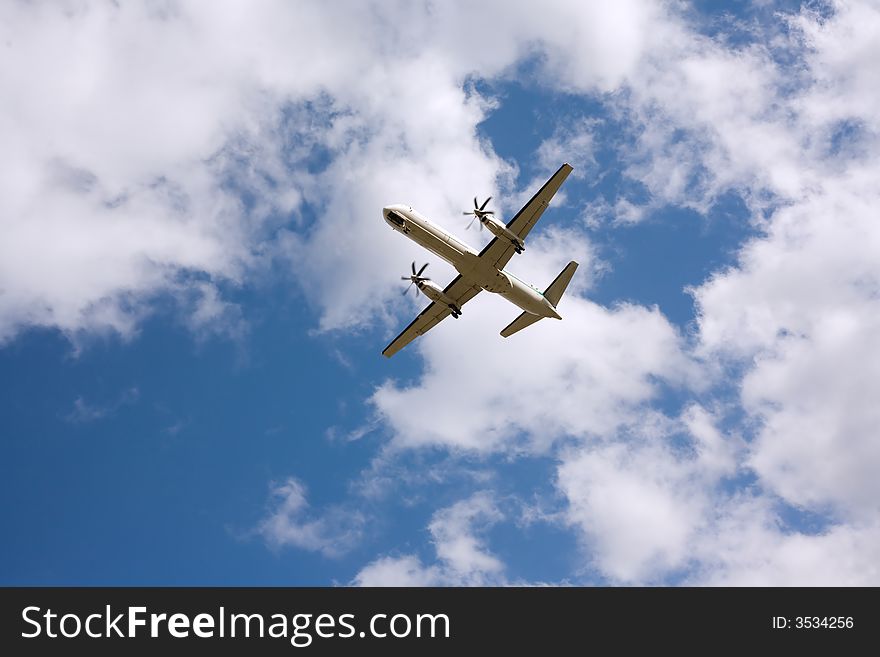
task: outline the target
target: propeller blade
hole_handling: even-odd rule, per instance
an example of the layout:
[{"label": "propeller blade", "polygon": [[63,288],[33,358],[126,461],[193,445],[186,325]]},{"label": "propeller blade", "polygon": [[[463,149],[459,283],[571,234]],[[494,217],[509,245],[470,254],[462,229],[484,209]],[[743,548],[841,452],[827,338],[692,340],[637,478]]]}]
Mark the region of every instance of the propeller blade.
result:
[{"label": "propeller blade", "polygon": [[[475,215],[474,217],[469,223],[466,228],[466,230],[468,230],[476,219],[477,218]],[[469,213],[472,214],[474,213]]]},{"label": "propeller blade", "polygon": [[401,281],[408,281],[411,283],[402,291],[401,295],[406,295],[411,287],[414,285],[416,286],[416,293],[418,297],[421,294],[420,285],[423,282],[432,280],[430,278],[421,276],[430,263],[425,263],[417,272],[415,265],[415,260],[411,264],[412,275],[408,276],[402,276]]},{"label": "propeller blade", "polygon": [[474,208],[477,209],[478,209],[478,204],[477,197],[474,197]]},{"label": "propeller blade", "polygon": [[[483,204],[483,205],[479,207],[479,210],[482,211],[491,199],[492,198],[491,196],[487,198],[487,199]],[[476,203],[476,198],[475,201]]]}]

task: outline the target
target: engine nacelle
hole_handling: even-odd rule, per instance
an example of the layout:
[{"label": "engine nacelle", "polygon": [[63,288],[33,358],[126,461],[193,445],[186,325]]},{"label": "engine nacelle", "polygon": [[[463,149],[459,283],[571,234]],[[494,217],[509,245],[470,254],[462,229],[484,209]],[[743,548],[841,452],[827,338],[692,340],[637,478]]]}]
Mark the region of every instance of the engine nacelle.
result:
[{"label": "engine nacelle", "polygon": [[461,310],[450,297],[448,297],[440,287],[432,281],[428,280],[420,280],[417,284],[420,290],[430,299],[435,302],[448,306],[452,312],[453,317],[456,318],[461,315]]},{"label": "engine nacelle", "polygon": [[503,224],[488,216],[484,216],[481,220],[484,225],[495,235],[503,239],[508,239],[515,248],[517,253],[522,253],[524,250],[524,245],[520,239]]}]

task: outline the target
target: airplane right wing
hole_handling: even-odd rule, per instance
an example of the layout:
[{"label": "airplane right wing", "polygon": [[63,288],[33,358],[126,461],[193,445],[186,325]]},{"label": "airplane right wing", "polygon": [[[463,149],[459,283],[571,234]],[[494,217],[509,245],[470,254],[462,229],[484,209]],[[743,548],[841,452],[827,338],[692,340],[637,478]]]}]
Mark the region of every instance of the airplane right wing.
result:
[{"label": "airplane right wing", "polygon": [[[425,308],[407,328],[402,332],[383,350],[382,354],[389,358],[399,351],[416,338],[427,332],[452,313],[447,305],[433,301],[429,306]],[[481,291],[481,288],[473,286],[459,275],[445,288],[444,293],[451,299],[459,309],[468,301]]]},{"label": "airplane right wing", "polygon": [[[564,163],[530,200],[505,226],[523,242],[527,235],[538,221],[551,200],[573,169],[569,164]],[[503,237],[496,237],[484,247],[479,256],[494,264],[499,270],[504,268],[515,252],[515,247],[509,240]]]}]

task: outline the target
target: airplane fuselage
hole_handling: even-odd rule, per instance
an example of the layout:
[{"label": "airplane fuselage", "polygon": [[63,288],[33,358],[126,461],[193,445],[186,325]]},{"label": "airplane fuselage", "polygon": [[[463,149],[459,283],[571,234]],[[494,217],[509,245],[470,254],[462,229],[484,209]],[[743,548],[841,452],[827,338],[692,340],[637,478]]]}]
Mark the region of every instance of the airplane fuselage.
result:
[{"label": "airplane fuselage", "polygon": [[397,204],[383,208],[383,218],[392,228],[448,262],[460,273],[463,278],[486,291],[499,294],[524,311],[542,317],[561,318],[551,303],[535,288],[503,269],[499,269],[479,258],[479,252],[432,222],[409,206]]}]

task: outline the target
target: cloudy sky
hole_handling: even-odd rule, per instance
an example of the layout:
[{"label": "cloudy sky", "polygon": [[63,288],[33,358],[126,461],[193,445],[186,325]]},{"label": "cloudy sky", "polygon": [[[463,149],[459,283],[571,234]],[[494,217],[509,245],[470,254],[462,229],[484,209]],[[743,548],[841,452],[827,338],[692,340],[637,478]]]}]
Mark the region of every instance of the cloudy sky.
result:
[{"label": "cloudy sky", "polygon": [[[519,585],[879,585],[880,578],[880,5],[876,1],[796,2],[527,2],[70,2],[0,2],[0,459],[2,584],[157,585]],[[575,170],[509,270],[543,288],[571,258],[582,264],[559,308],[563,322],[542,322],[505,341],[497,334],[520,310],[487,293],[389,361],[379,353],[426,303],[402,294],[401,277],[415,259],[442,285],[454,276],[451,267],[387,228],[381,207],[405,202],[477,247],[489,240],[461,215],[477,194],[506,219],[566,160]]]}]

